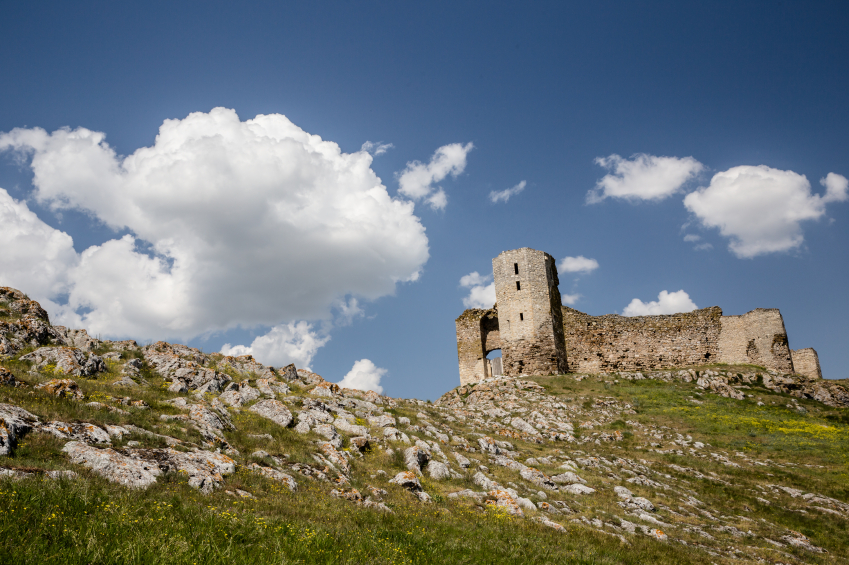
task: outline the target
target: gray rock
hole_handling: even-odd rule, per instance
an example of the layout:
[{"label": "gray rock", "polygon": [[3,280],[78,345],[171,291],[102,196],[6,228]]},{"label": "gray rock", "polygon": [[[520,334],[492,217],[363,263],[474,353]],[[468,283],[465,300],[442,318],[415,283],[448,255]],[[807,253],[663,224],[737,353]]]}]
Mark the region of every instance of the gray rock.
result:
[{"label": "gray rock", "polygon": [[337,449],[341,448],[343,442],[341,437],[334,426],[330,424],[319,424],[313,428],[313,431],[325,438]]},{"label": "gray rock", "polygon": [[421,472],[421,468],[427,465],[430,459],[430,454],[419,446],[414,446],[407,448],[404,452],[404,459],[406,467],[410,470],[419,473]]},{"label": "gray rock", "polygon": [[6,456],[11,455],[18,442],[23,436],[31,431],[34,427],[39,425],[39,421],[36,416],[23,409],[13,405],[7,404],[0,404],[0,455]]},{"label": "gray rock", "polygon": [[552,476],[551,479],[554,483],[563,484],[586,483],[586,481],[573,472],[569,471],[567,472]]},{"label": "gray rock", "polygon": [[450,477],[450,471],[449,467],[445,464],[437,461],[431,461],[427,466],[427,471],[429,475],[432,479],[438,480],[442,480]]},{"label": "gray rock", "polygon": [[86,467],[110,481],[132,488],[144,489],[156,482],[157,478],[162,472],[156,463],[127,457],[111,449],[99,449],[77,441],[70,441],[61,450],[70,456],[72,462]]},{"label": "gray rock", "polygon": [[272,421],[283,427],[288,427],[292,424],[293,420],[292,414],[284,404],[278,400],[266,399],[258,402],[249,408],[248,410]]}]

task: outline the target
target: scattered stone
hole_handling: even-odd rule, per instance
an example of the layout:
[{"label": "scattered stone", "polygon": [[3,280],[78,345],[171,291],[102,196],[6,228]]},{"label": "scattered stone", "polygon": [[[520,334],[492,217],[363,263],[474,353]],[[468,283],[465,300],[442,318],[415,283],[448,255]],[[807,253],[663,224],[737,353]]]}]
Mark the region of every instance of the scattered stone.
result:
[{"label": "scattered stone", "polygon": [[47,382],[39,384],[35,388],[43,390],[49,394],[60,397],[76,399],[80,400],[84,398],[84,394],[79,388],[76,382],[70,379],[55,379]]}]

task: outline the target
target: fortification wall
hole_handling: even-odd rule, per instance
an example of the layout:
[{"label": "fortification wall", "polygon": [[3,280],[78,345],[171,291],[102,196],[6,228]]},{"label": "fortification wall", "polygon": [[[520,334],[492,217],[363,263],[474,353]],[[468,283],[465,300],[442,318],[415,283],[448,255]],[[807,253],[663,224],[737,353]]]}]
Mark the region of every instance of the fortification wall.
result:
[{"label": "fortification wall", "polygon": [[756,309],[745,314],[737,316],[725,316],[721,318],[722,330],[720,334],[718,362],[733,364],[751,364],[758,365],[785,373],[794,373],[794,367],[783,319],[778,309]]},{"label": "fortification wall", "polygon": [[804,349],[791,350],[792,363],[796,373],[814,379],[822,379],[822,374],[817,352],[812,348],[802,348]]},{"label": "fortification wall", "polygon": [[527,374],[543,375],[565,373],[568,367],[562,329],[562,315],[557,273],[554,257],[546,253],[528,248],[503,252],[493,260],[493,273],[498,307],[503,373],[508,376]]},{"label": "fortification wall", "polygon": [[465,311],[455,321],[457,336],[458,358],[461,384],[467,384],[477,382],[489,377],[491,371],[490,366],[485,360],[487,353],[495,349],[501,349],[501,343],[497,310],[470,309]]},{"label": "fortification wall", "polygon": [[722,312],[719,307],[706,308],[687,313],[668,315],[629,317],[616,315],[592,316],[564,306],[562,312],[569,371],[593,373],[621,371],[634,371],[673,367],[682,367],[716,362],[720,337]]}]

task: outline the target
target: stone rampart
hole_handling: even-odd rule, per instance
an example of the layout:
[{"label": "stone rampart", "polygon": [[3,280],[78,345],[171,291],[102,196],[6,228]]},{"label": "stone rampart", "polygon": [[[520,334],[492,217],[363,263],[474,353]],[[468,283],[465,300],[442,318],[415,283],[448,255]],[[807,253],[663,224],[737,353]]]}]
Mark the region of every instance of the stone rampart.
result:
[{"label": "stone rampart", "polygon": [[570,372],[597,373],[620,371],[637,371],[673,367],[683,367],[717,362],[722,312],[718,306],[681,314],[650,316],[626,317],[613,314],[600,316],[592,316],[564,306],[563,310],[563,324]]},{"label": "stone rampart", "polygon": [[747,364],[758,365],[784,373],[793,373],[794,369],[783,319],[778,309],[763,309],[759,308],[739,316],[725,316],[721,318],[722,330],[720,334],[718,362],[733,364]]},{"label": "stone rampart", "polygon": [[814,379],[822,379],[822,375],[817,352],[812,348],[802,348],[804,349],[791,350],[792,363],[796,373]]},{"label": "stone rampart", "polygon": [[490,351],[501,348],[497,311],[494,307],[490,310],[474,309],[465,310],[455,321],[457,336],[458,355],[461,384],[478,382],[491,376],[489,365],[486,361],[486,356]]}]

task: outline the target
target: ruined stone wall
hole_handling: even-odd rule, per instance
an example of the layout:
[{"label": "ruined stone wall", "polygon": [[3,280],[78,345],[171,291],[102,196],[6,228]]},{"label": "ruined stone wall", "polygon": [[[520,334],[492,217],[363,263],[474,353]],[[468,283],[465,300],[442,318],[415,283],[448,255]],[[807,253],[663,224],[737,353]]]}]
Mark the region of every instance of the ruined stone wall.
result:
[{"label": "ruined stone wall", "polygon": [[822,374],[817,352],[812,348],[802,348],[804,349],[791,350],[792,363],[796,373],[814,379],[822,379]]},{"label": "ruined stone wall", "polygon": [[570,372],[598,373],[620,371],[636,371],[672,367],[682,367],[717,362],[722,312],[718,306],[681,314],[650,316],[626,317],[616,315],[592,316],[564,306],[562,310],[566,345]]},{"label": "ruined stone wall", "polygon": [[722,330],[720,336],[718,362],[727,363],[754,364],[785,373],[793,373],[794,369],[783,319],[778,309],[759,309],[737,316],[725,316],[721,318]]},{"label": "ruined stone wall", "polygon": [[521,374],[545,375],[565,373],[568,367],[562,328],[562,317],[558,277],[554,258],[546,253],[528,248],[503,252],[493,260],[493,271],[498,310],[503,371],[506,376],[517,376]]},{"label": "ruined stone wall", "polygon": [[497,310],[468,309],[455,320],[456,327],[459,367],[461,384],[465,384],[477,382],[491,376],[490,366],[486,361],[486,354],[490,351],[501,348]]}]

